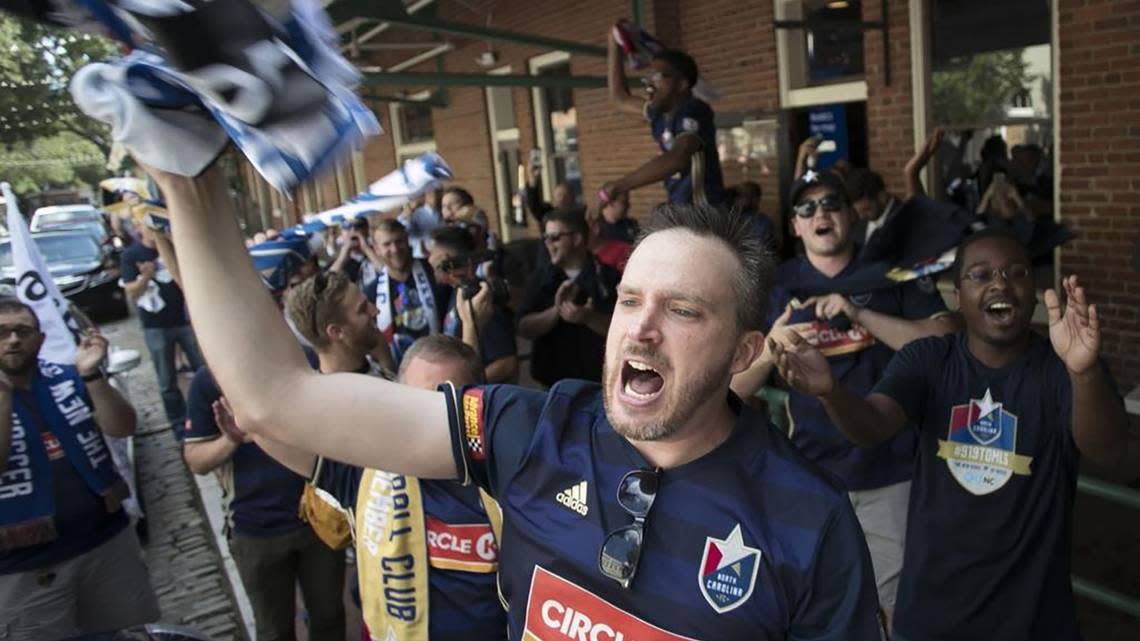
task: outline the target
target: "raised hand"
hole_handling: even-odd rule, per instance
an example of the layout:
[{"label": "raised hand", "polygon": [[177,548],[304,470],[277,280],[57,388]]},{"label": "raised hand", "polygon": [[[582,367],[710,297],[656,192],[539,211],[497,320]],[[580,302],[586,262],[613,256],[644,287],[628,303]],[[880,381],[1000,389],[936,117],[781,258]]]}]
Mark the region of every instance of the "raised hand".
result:
[{"label": "raised hand", "polygon": [[1050,340],[1055,351],[1071,373],[1078,374],[1086,372],[1096,364],[1099,352],[1101,339],[1098,313],[1096,306],[1088,303],[1085,290],[1080,286],[1077,276],[1068,276],[1061,281],[1066,293],[1066,304],[1063,311],[1057,292],[1051,289],[1045,291],[1045,303],[1048,311],[1049,331]]},{"label": "raised hand", "polygon": [[108,341],[96,330],[90,330],[82,337],[75,356],[75,364],[81,376],[85,376],[96,373],[106,357],[108,348]]},{"label": "raised hand", "polygon": [[823,396],[832,392],[835,386],[835,380],[827,360],[822,353],[794,331],[789,331],[786,335],[786,341],[780,341],[770,337],[768,341],[768,348],[772,353],[777,370],[790,387],[804,394],[814,396]]}]

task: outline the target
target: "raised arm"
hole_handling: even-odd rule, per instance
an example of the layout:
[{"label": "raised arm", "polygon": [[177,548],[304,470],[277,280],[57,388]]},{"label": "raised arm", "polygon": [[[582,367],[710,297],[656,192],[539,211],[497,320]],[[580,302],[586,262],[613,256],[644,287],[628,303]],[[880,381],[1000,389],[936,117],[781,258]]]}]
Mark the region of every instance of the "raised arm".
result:
[{"label": "raised arm", "polygon": [[[215,378],[237,413],[237,421],[245,430],[317,454],[354,464],[427,478],[453,478],[458,474],[453,459],[445,400],[440,393],[409,388],[361,374],[318,374],[309,367],[297,342],[253,268],[241,239],[220,167],[215,165],[195,179],[151,171],[166,196],[170,211],[176,218],[174,241],[181,262],[185,293],[196,333]],[[249,370],[250,362],[259,364],[256,377]]]},{"label": "raised arm", "polygon": [[925,144],[906,164],[904,168],[904,178],[906,182],[906,188],[905,199],[908,200],[916,196],[922,196],[926,195],[921,179],[921,173],[929,161],[933,157],[941,143],[944,135],[941,129],[936,128],[928,138]]},{"label": "raised arm", "polygon": [[855,306],[844,295],[833,294],[816,299],[816,316],[822,319],[829,319],[843,313],[852,321],[862,325],[879,341],[896,351],[912,341],[931,336],[939,336],[956,332],[960,329],[958,317],[948,312],[934,315],[928,318],[910,319],[894,316]]},{"label": "raised arm", "polygon": [[633,115],[644,115],[644,101],[637,99],[629,93],[622,54],[612,36],[607,32],[608,52],[608,70],[607,77],[610,100],[619,111]]},{"label": "raised arm", "polygon": [[906,427],[907,417],[902,407],[891,398],[882,394],[872,394],[864,399],[854,394],[836,382],[825,357],[798,334],[790,332],[786,344],[770,338],[768,342],[776,366],[781,375],[790,386],[804,394],[815,396],[820,400],[831,420],[848,438],[859,445],[870,446],[885,442]]},{"label": "raised arm", "polygon": [[[104,434],[115,437],[126,437],[134,434],[137,426],[137,415],[133,407],[109,382],[104,376],[85,383],[93,404],[95,420]],[[76,366],[81,376],[91,376],[99,373],[99,367],[107,355],[108,340],[96,331],[91,331],[83,336],[76,354]]]},{"label": "raised arm", "polygon": [[1048,310],[1050,339],[1054,349],[1067,368],[1072,389],[1071,414],[1073,437],[1082,455],[1086,456],[1115,477],[1129,481],[1140,475],[1140,436],[1130,433],[1127,416],[1121,401],[1099,361],[1100,337],[1099,317],[1096,307],[1088,303],[1084,288],[1080,286],[1076,275],[1062,279],[1068,302],[1063,311],[1057,292],[1046,290],[1045,301]]},{"label": "raised arm", "polygon": [[181,276],[176,254],[169,236],[161,230],[155,230],[154,233],[156,249],[176,284],[181,288]]},{"label": "raised arm", "polygon": [[701,149],[702,142],[696,134],[687,133],[676,138],[674,146],[668,151],[655,156],[641,166],[618,180],[606,183],[601,187],[612,201],[622,193],[634,190],[643,186],[659,182],[672,175],[687,170],[690,166],[692,156]]}]

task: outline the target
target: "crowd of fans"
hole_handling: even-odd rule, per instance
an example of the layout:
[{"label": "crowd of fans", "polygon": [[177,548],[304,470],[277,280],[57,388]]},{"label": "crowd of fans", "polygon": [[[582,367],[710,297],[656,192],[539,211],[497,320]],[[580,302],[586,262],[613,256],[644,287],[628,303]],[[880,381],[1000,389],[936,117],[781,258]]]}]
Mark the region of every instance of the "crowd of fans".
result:
[{"label": "crowd of fans", "polygon": [[[979,231],[960,244],[950,278],[959,309],[952,312],[931,277],[863,289],[851,284],[866,267],[862,248],[903,238],[888,232],[923,194],[919,174],[943,140],[940,132],[906,165],[906,194],[893,194],[870,168],[814,168],[814,139],[805,142],[789,194],[791,210],[778,222],[761,211],[759,184],[723,185],[709,105],[692,94],[699,70],[686,54],[668,49],[652,62],[647,102],[632,96],[611,43],[611,96],[619,109],[646,119],[662,153],[602,187],[597,202],[578,202],[565,184],[545,203],[533,171],[524,196],[542,242],[504,245],[467,189],[446,185],[394,212],[374,214],[308,239],[287,239],[268,229],[241,246],[217,169],[191,180],[155,172],[175,220],[175,243],[153,229],[123,256],[123,286],[137,305],[169,418],[191,470],[225,480],[228,543],[251,601],[259,640],[293,639],[298,584],[312,639],[344,639],[345,551],[351,548],[364,627],[372,639],[618,638],[654,626],[659,638],[974,639],[1078,638],[1068,570],[1072,499],[1078,455],[1125,473],[1140,459],[1110,377],[1098,361],[1099,322],[1076,276],[1046,295],[1048,339],[1033,332],[1033,255],[1008,231]],[[54,445],[37,473],[89,500],[51,505],[51,484],[5,517],[0,572],[0,629],[16,639],[42,639],[154,619],[153,595],[140,577],[121,596],[136,599],[135,616],[105,598],[139,560],[98,462],[74,464],[83,432]],[[42,336],[29,309],[0,303],[0,416],[11,416],[2,491],[14,492],[13,463],[37,425],[47,443],[64,408],[50,390],[56,378],[78,386],[96,425],[109,434],[134,421],[104,416],[118,401],[95,367],[105,348],[93,337],[77,369],[49,374],[35,359]],[[1007,153],[987,143],[971,206],[1019,217],[1043,188],[1029,147]],[[779,434],[751,404],[758,391],[772,385],[787,389],[788,434]],[[662,180],[669,200],[650,212],[630,212],[629,192]],[[185,402],[176,384],[175,345],[197,370]],[[275,257],[256,279],[248,256]],[[68,610],[67,620],[49,623],[48,609]],[[52,520],[58,537],[31,527]],[[59,588],[48,607],[43,586]]]}]

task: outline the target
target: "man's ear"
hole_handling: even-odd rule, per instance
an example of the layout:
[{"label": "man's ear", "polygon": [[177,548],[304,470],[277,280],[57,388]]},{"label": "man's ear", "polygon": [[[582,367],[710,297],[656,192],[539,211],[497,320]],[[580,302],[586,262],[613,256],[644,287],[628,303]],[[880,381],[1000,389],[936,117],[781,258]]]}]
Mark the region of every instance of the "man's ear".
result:
[{"label": "man's ear", "polygon": [[757,330],[753,330],[744,333],[739,339],[736,348],[731,365],[731,372],[734,376],[748,369],[756,358],[761,354],[763,347],[765,337],[763,332]]}]

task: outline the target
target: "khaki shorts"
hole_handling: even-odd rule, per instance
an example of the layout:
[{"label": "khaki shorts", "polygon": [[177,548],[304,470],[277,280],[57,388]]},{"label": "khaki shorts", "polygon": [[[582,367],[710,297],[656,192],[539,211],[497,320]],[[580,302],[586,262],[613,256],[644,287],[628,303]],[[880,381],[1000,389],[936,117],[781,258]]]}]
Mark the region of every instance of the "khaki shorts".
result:
[{"label": "khaki shorts", "polygon": [[894,610],[903,557],[911,481],[900,483],[875,489],[849,492],[849,496],[864,533],[872,561],[881,608],[890,613]]},{"label": "khaki shorts", "polygon": [[126,528],[95,549],[62,563],[42,569],[0,576],[0,641],[45,641],[114,630],[156,621],[159,617],[159,609],[133,527]]}]

